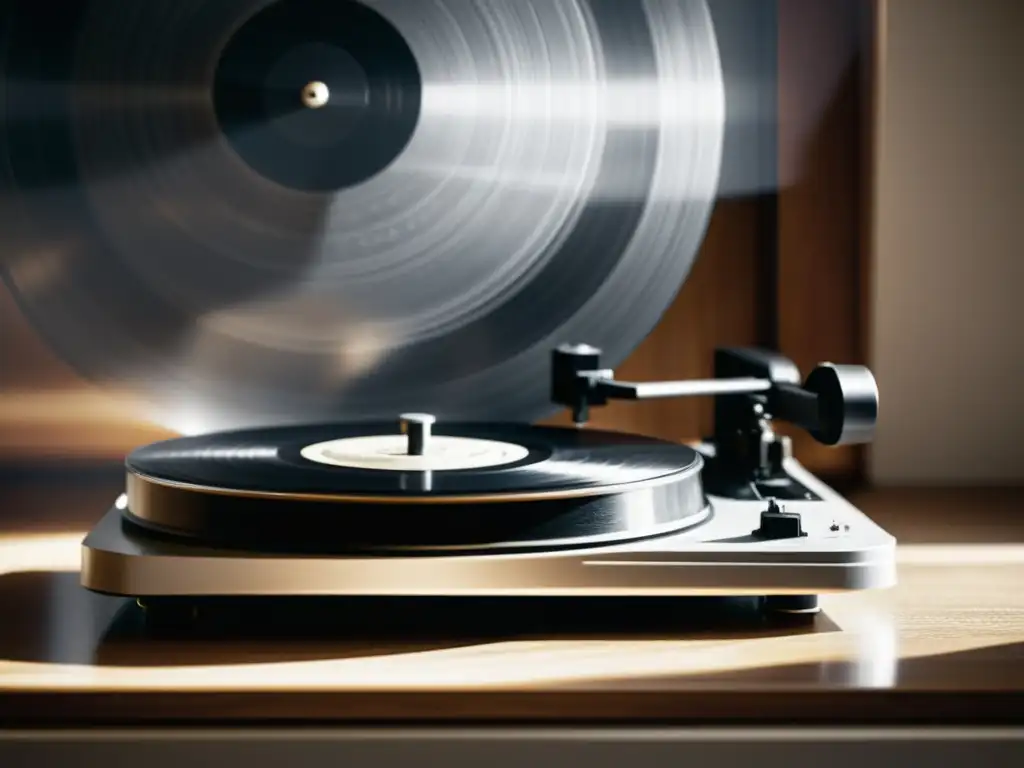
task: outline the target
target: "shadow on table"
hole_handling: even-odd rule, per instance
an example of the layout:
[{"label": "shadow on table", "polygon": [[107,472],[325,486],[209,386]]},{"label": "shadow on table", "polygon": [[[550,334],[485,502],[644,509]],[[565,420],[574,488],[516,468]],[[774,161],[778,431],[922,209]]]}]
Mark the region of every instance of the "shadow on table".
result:
[{"label": "shadow on table", "polygon": [[7,618],[0,626],[0,660],[108,666],[162,666],[229,665],[368,657],[470,647],[510,641],[571,640],[719,640],[773,637],[839,631],[826,615],[794,620],[768,619],[759,611],[755,599],[671,598],[307,598],[280,600],[257,599],[203,602],[193,621],[168,627],[153,627],[135,601],[92,594],[79,585],[77,572],[22,572],[0,576],[0,615]]}]

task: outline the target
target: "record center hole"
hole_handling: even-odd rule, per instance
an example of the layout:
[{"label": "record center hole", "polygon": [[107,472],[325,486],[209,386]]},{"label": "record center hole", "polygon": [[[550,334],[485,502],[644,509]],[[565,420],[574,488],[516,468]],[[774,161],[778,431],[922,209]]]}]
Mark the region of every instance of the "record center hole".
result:
[{"label": "record center hole", "polygon": [[325,83],[318,81],[314,81],[307,84],[303,91],[303,103],[308,107],[314,109],[318,109],[326,105],[330,97],[329,89]]}]

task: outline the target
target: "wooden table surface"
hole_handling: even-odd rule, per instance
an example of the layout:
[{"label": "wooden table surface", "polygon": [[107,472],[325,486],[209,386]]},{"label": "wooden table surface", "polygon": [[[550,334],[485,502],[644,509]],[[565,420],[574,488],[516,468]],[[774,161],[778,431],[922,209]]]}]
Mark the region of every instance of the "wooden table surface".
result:
[{"label": "wooden table surface", "polygon": [[142,632],[133,602],[90,594],[78,587],[79,541],[118,491],[118,478],[109,474],[61,479],[0,475],[0,725],[134,723],[517,721],[570,722],[1019,722],[1024,719],[1024,509],[1019,490],[890,490],[855,493],[853,499],[899,538],[899,586],[893,590],[826,597],[821,614],[810,623],[766,622],[744,604],[679,600],[623,601],[486,600],[332,604],[330,620],[274,616],[250,623],[223,621],[187,637],[152,637]]}]

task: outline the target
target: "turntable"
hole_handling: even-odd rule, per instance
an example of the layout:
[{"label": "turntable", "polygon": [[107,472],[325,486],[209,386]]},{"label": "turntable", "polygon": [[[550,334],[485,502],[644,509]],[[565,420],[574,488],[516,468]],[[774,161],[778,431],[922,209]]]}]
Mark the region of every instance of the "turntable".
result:
[{"label": "turntable", "polygon": [[[622,383],[600,367],[600,351],[586,345],[564,345],[552,353],[552,399],[573,409],[577,429],[510,424],[444,424],[429,414],[405,414],[390,424],[320,425],[237,431],[161,442],[135,451],[127,460],[127,491],[84,541],[83,584],[92,590],[147,599],[242,595],[759,595],[769,611],[814,612],[820,592],[889,587],[895,580],[894,539],[809,473],[790,454],[789,440],[772,430],[773,415],[792,420],[829,445],[868,439],[876,417],[877,395],[871,373],[858,366],[820,365],[801,384],[795,367],[782,357],[753,350],[719,349],[713,381]],[[616,397],[634,398],[715,395],[717,421],[714,439],[695,447],[582,427],[589,408]]]},{"label": "turntable", "polygon": [[[97,592],[134,597],[156,612],[210,598],[352,595],[742,595],[763,597],[768,610],[813,613],[820,593],[889,587],[895,581],[894,539],[798,463],[774,422],[793,423],[827,445],[869,442],[878,412],[875,380],[863,367],[822,364],[805,376],[785,357],[766,350],[719,348],[710,380],[627,382],[614,371],[654,328],[689,275],[716,199],[725,131],[725,97],[713,15],[703,0],[518,0],[513,3],[320,0],[154,0],[123,14],[91,2],[59,18],[21,2],[3,42],[6,164],[0,164],[6,242],[0,275],[39,334],[84,377],[137,391],[157,420],[185,436],[132,451],[126,462],[126,489],[83,542],[82,585]],[[696,446],[589,427],[590,413],[609,399],[713,397],[714,432]],[[536,426],[566,408],[576,426]]]}]

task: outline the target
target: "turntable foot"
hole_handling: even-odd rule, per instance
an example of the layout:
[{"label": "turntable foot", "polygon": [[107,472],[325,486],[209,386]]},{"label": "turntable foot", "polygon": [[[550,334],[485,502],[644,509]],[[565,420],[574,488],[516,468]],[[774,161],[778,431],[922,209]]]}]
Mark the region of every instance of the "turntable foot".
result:
[{"label": "turntable foot", "polygon": [[818,613],[820,609],[817,595],[777,595],[764,597],[763,609],[767,614],[802,615],[813,615]]},{"label": "turntable foot", "polygon": [[171,598],[141,598],[136,601],[143,612],[144,620],[147,629],[166,631],[186,629],[193,626],[199,619],[199,608],[197,604],[191,601]]}]

